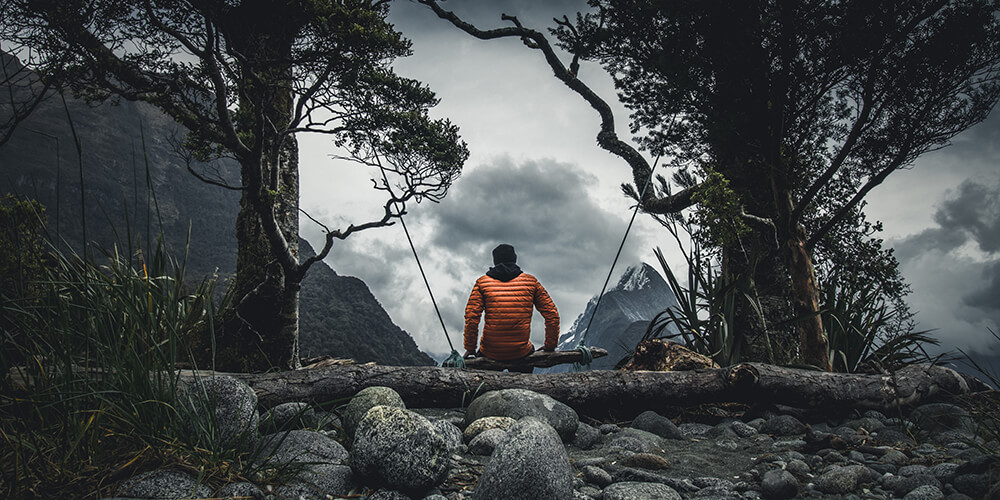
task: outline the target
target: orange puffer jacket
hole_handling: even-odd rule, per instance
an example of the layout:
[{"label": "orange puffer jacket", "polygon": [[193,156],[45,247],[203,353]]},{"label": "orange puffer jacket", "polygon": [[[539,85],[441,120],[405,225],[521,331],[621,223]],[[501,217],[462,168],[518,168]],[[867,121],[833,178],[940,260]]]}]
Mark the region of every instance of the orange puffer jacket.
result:
[{"label": "orange puffer jacket", "polygon": [[545,338],[543,349],[551,350],[556,348],[559,331],[559,317],[557,309],[547,292],[533,275],[522,273],[509,281],[501,281],[488,276],[483,276],[477,280],[469,299],[465,314],[464,347],[469,352],[476,352],[480,317],[485,309],[485,321],[483,329],[482,353],[490,359],[509,360],[523,357],[531,353],[534,348],[529,339],[533,307],[538,309],[545,320]]}]

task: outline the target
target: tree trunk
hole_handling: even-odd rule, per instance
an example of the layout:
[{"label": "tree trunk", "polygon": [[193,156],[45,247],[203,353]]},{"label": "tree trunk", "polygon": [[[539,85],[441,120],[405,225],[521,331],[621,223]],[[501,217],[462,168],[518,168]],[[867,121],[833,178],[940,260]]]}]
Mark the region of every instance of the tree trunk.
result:
[{"label": "tree trunk", "polygon": [[[598,370],[572,373],[539,375],[432,367],[398,367],[367,364],[259,374],[229,374],[248,383],[255,390],[264,409],[281,403],[298,401],[329,402],[351,397],[365,387],[386,386],[398,392],[408,407],[458,407],[484,392],[509,388],[522,388],[549,395],[586,415],[633,415],[646,410],[659,410],[714,402],[773,403],[839,412],[855,409],[875,409],[885,412],[895,411],[900,407],[920,404],[970,392],[965,379],[953,370],[944,367],[915,365],[904,368],[892,375],[872,375],[823,372],[744,362],[728,368],[673,372],[619,371]],[[189,380],[195,375],[187,370],[181,376]],[[210,375],[199,371],[198,376]]]},{"label": "tree trunk", "polygon": [[796,329],[798,330],[802,361],[825,371],[832,371],[828,339],[825,333],[820,312],[819,300],[820,296],[811,256],[805,247],[806,241],[804,229],[799,225],[795,235],[787,241],[786,256],[790,276],[796,316]]},{"label": "tree trunk", "polygon": [[[745,243],[738,248],[723,248],[723,270],[734,276],[752,275],[752,287],[745,291],[758,306],[751,305],[738,289],[735,308],[733,331],[746,337],[748,352],[744,352],[742,360],[778,364],[792,364],[798,349],[794,329],[790,327],[776,327],[793,316],[789,304],[789,283],[785,266],[780,252],[776,252],[774,231],[756,230],[743,238]],[[756,264],[751,264],[747,258],[758,258]]]},{"label": "tree trunk", "polygon": [[[224,316],[224,337],[217,352],[217,365],[240,371],[263,371],[275,368],[292,369],[299,367],[298,344],[298,319],[299,293],[302,276],[298,268],[299,191],[298,150],[295,136],[284,133],[292,114],[292,73],[288,64],[296,28],[294,12],[288,11],[284,22],[275,22],[267,15],[274,5],[248,3],[236,7],[227,19],[233,23],[231,43],[239,53],[252,56],[242,60],[242,71],[249,75],[240,95],[238,128],[254,146],[252,155],[240,159],[244,189],[237,221],[237,242],[238,246],[233,309]],[[272,217],[277,227],[264,219]]]}]

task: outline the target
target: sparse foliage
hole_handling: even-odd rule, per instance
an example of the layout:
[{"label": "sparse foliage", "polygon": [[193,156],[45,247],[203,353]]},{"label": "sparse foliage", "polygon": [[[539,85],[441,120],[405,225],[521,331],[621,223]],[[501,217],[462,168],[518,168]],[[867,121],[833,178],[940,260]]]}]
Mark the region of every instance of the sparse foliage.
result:
[{"label": "sparse foliage", "polygon": [[[431,119],[426,111],[438,102],[431,91],[418,82],[394,74],[391,60],[409,54],[409,44],[386,20],[388,2],[376,0],[308,1],[239,1],[133,0],[128,2],[12,0],[0,6],[0,41],[48,83],[95,101],[118,99],[146,101],[160,108],[189,131],[185,144],[193,158],[233,157],[241,166],[241,184],[229,187],[243,191],[237,227],[238,251],[233,310],[226,317],[224,339],[232,349],[233,369],[291,368],[297,366],[298,292],[308,267],[328,254],[334,242],[362,230],[389,225],[404,212],[406,202],[440,198],[456,178],[468,154],[451,122]],[[388,194],[382,215],[326,232],[326,242],[315,257],[299,261],[297,243],[299,218],[297,133],[324,134],[365,164],[376,154],[383,159],[387,177],[375,186]],[[215,179],[193,172],[206,181]]]},{"label": "sparse foliage", "polygon": [[[647,0],[591,0],[592,12],[577,16],[575,24],[563,18],[552,32],[561,48],[572,53],[571,69],[583,58],[599,62],[612,74],[622,102],[632,111],[631,131],[652,155],[674,157],[699,184],[706,178],[691,174],[709,166],[727,180],[741,207],[740,219],[758,229],[742,240],[721,245],[723,266],[736,275],[752,274],[752,280],[769,317],[795,318],[800,361],[830,370],[827,339],[820,318],[820,296],[814,261],[816,248],[832,233],[853,224],[864,197],[893,172],[911,165],[920,155],[947,146],[952,137],[985,118],[1000,98],[1000,20],[996,0],[921,0],[904,3],[873,1],[736,2],[689,0],[658,2]],[[515,16],[502,17],[514,26],[485,31],[469,25],[432,0],[421,0],[439,15],[475,37],[486,39],[516,36],[544,54],[556,77],[586,100],[602,117],[598,143],[630,166],[635,187],[643,185],[651,170],[643,156],[616,136],[611,108],[562,63],[544,35],[522,26]],[[680,191],[627,189],[651,215],[674,213],[696,205],[697,185],[682,186]],[[751,320],[752,310],[737,312],[739,327],[769,334]],[[827,240],[828,245],[846,243],[849,239]]]}]

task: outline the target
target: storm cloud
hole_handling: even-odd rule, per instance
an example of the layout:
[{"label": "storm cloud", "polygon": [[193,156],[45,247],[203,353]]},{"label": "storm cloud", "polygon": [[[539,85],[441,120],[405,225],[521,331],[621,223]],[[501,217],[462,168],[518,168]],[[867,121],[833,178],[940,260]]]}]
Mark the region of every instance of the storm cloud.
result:
[{"label": "storm cloud", "polygon": [[948,348],[955,347],[984,351],[991,340],[988,329],[996,331],[1000,320],[1000,219],[1000,182],[982,182],[970,179],[963,182],[954,190],[949,192],[934,214],[935,225],[895,243],[896,253],[904,273],[914,289],[910,301],[922,328],[936,328],[935,334]]},{"label": "storm cloud", "polygon": [[[597,178],[578,166],[549,159],[519,159],[505,155],[467,169],[440,204],[427,203],[408,208],[407,223],[453,344],[460,351],[465,305],[474,281],[492,267],[492,249],[501,242],[514,245],[521,268],[537,277],[555,301],[561,315],[562,331],[566,331],[592,297],[599,292],[628,224],[627,205],[623,200],[619,214],[601,207],[591,193],[599,187]],[[443,358],[450,350],[401,227],[397,226],[360,234],[336,246],[327,261],[340,273],[361,277],[386,308],[393,320],[412,335],[420,347],[436,358]],[[638,249],[649,247],[642,227],[635,228],[614,275],[642,261]],[[535,314],[537,323],[532,329],[532,341],[541,344],[543,332],[540,315]]]},{"label": "storm cloud", "polygon": [[[625,228],[621,215],[614,215],[602,209],[590,198],[589,191],[596,183],[596,178],[569,164],[551,160],[526,160],[517,165],[511,157],[501,157],[491,164],[482,166],[462,178],[451,195],[429,215],[434,227],[433,240],[435,245],[449,249],[457,256],[484,269],[492,264],[490,251],[499,243],[510,243],[517,249],[520,264],[559,286],[574,287],[591,283],[590,275],[599,269],[607,269]],[[636,255],[625,255],[625,262],[636,261]]]}]

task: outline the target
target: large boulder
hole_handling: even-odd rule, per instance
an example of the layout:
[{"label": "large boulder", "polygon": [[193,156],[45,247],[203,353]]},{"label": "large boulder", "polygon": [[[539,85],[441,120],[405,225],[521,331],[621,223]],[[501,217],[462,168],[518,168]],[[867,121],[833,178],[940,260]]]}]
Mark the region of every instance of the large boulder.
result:
[{"label": "large boulder", "polygon": [[672,488],[666,485],[660,483],[627,481],[612,484],[603,490],[602,500],[681,500],[681,496]]},{"label": "large boulder", "polygon": [[260,428],[262,433],[266,434],[282,430],[305,429],[318,429],[321,424],[320,418],[312,406],[304,402],[289,402],[280,404],[266,412],[262,419]]},{"label": "large boulder", "polygon": [[432,423],[438,432],[447,444],[450,452],[454,452],[460,450],[464,442],[462,430],[452,423],[444,420],[432,420]]},{"label": "large boulder", "polygon": [[386,406],[375,406],[368,411],[357,425],[351,456],[351,466],[358,475],[373,484],[415,495],[424,493],[444,480],[451,463],[448,443],[433,423],[415,412],[401,408]]},{"label": "large boulder", "polygon": [[319,432],[306,430],[295,430],[275,433],[263,437],[259,446],[258,463],[273,468],[282,468],[291,466],[297,473],[276,491],[283,498],[296,498],[317,499],[347,495],[354,486],[352,469],[343,463],[349,456],[347,450],[338,442]]},{"label": "large boulder", "polygon": [[496,447],[489,462],[485,467],[472,496],[473,500],[569,500],[574,498],[573,485],[573,472],[565,449],[555,429],[539,418],[527,417],[520,420],[507,431],[507,435]]},{"label": "large boulder", "polygon": [[211,496],[212,490],[199,482],[197,478],[186,472],[166,469],[158,469],[141,474],[126,481],[116,491],[116,496],[137,499],[173,499],[206,498]]},{"label": "large boulder", "polygon": [[463,437],[465,441],[470,442],[481,433],[490,429],[495,429],[506,430],[513,426],[517,421],[516,419],[502,416],[491,416],[478,419],[468,424],[463,432]]},{"label": "large boulder", "polygon": [[297,463],[318,463],[341,464],[348,456],[347,450],[338,442],[316,431],[302,430],[273,433],[263,437],[259,448],[258,461],[274,466],[280,466]]},{"label": "large boulder", "polygon": [[465,423],[467,425],[481,418],[493,416],[504,416],[518,420],[523,417],[530,416],[539,418],[555,429],[562,440],[569,442],[573,440],[579,421],[577,413],[570,407],[546,395],[523,389],[504,389],[485,393],[472,401],[466,412]]},{"label": "large boulder", "polygon": [[247,384],[229,376],[213,376],[198,379],[181,387],[178,396],[178,402],[187,422],[188,431],[192,433],[192,437],[215,449],[236,448],[248,449],[254,444],[258,435],[257,431],[260,420],[257,395]]},{"label": "large boulder", "polygon": [[344,429],[349,436],[353,436],[356,430],[358,424],[368,411],[375,406],[385,406],[399,408],[406,408],[402,399],[396,391],[390,388],[381,386],[372,386],[361,390],[354,396],[346,406],[342,414],[342,421]]},{"label": "large boulder", "polygon": [[352,469],[348,466],[324,463],[310,464],[297,471],[293,477],[277,488],[275,492],[279,498],[292,498],[302,500],[322,500],[347,496],[355,486]]}]

